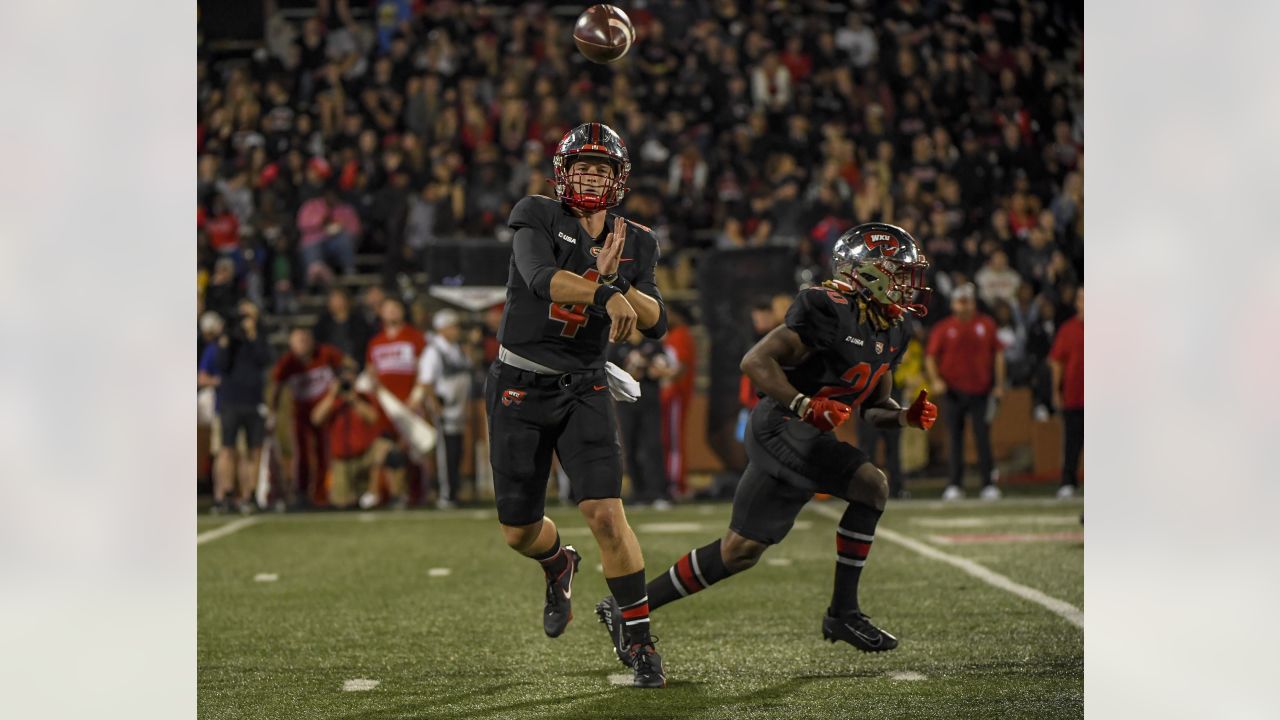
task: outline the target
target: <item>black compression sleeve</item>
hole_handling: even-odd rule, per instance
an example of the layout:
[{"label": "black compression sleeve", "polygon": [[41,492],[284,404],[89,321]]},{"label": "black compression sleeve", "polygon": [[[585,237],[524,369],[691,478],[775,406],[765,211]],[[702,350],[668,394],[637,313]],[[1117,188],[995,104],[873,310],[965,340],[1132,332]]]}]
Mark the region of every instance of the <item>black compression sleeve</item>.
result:
[{"label": "black compression sleeve", "polygon": [[551,246],[545,234],[528,227],[521,227],[515,234],[513,241],[513,256],[518,272],[533,293],[541,299],[551,301],[550,287],[552,278],[560,268],[556,265]]}]

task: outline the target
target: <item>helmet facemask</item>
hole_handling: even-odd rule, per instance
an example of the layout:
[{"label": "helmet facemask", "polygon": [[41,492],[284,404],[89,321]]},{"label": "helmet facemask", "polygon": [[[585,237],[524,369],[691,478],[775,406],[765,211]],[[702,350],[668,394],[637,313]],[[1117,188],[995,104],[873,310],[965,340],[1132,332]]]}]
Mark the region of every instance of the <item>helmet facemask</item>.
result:
[{"label": "helmet facemask", "polygon": [[926,303],[931,290],[926,284],[925,275],[928,264],[922,254],[917,262],[901,262],[886,258],[880,258],[859,263],[848,271],[841,272],[850,288],[868,302],[873,303],[894,323],[899,322],[907,312],[921,318],[927,315]]},{"label": "helmet facemask", "polygon": [[[625,196],[627,189],[625,185],[630,169],[630,163],[624,160],[620,162],[609,155],[590,153],[556,155],[553,160],[556,194],[562,202],[572,208],[591,213],[617,206]],[[575,172],[572,167],[581,160],[606,161],[612,170],[611,176],[606,176],[591,172]]]}]

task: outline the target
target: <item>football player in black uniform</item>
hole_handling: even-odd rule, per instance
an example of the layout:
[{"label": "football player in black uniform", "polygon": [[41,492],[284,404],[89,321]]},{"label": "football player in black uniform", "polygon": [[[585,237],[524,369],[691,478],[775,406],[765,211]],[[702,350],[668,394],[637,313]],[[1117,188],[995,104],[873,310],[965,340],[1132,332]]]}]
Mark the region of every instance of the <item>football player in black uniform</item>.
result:
[{"label": "football player in black uniform", "polygon": [[661,338],[666,332],[666,313],[653,275],[659,250],[651,231],[607,211],[622,201],[630,168],[627,149],[616,133],[601,123],[585,123],[565,134],[553,157],[555,198],[535,195],[523,199],[513,208],[508,225],[515,231],[505,310],[498,336],[501,344],[498,358],[489,371],[485,388],[497,509],[505,540],[513,549],[540,562],[546,573],[545,634],[557,638],[571,621],[571,584],[581,556],[572,546],[562,546],[555,524],[543,512],[553,450],[570,479],[572,495],[597,541],[606,582],[620,606],[620,639],[638,687],[665,687],[665,676],[650,633],[642,551],[625,517],[620,497],[622,471],[615,413],[604,368],[606,341],[626,339],[633,326],[650,338]]},{"label": "football player in black uniform", "polygon": [[[894,649],[898,639],[874,626],[858,606],[858,582],[888,496],[888,480],[862,450],[838,440],[832,431],[848,419],[856,405],[863,418],[882,428],[910,426],[928,430],[938,413],[923,389],[910,408],[902,408],[891,398],[892,370],[900,360],[910,335],[903,322],[908,315],[924,316],[926,309],[915,297],[924,287],[927,263],[909,232],[885,223],[867,223],[843,233],[833,248],[834,281],[800,292],[787,312],[784,324],[771,331],[744,356],[740,366],[764,397],[751,414],[745,442],[749,461],[735,494],[731,523],[724,537],[688,553],[647,585],[651,609],[682,598],[755,565],[765,550],[785,537],[803,506],[819,491],[850,501],[836,529],[835,588],[821,627],[826,640],[842,640],[868,653]],[[596,608],[619,650],[616,600],[607,597]]]}]

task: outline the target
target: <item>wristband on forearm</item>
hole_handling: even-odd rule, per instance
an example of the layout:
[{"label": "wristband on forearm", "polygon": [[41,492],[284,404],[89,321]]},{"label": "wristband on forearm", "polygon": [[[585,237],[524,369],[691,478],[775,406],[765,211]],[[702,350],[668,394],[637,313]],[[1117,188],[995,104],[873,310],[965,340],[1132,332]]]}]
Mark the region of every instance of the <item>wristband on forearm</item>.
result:
[{"label": "wristband on forearm", "polygon": [[798,393],[789,405],[789,409],[798,416],[803,418],[805,413],[810,405],[811,399],[802,393]]},{"label": "wristband on forearm", "polygon": [[616,272],[611,274],[599,276],[598,281],[601,285],[612,285],[618,288],[625,295],[631,287],[631,283]]},{"label": "wristband on forearm", "polygon": [[614,285],[600,285],[595,292],[593,300],[593,304],[600,307],[605,307],[612,296],[623,294],[623,291]]}]

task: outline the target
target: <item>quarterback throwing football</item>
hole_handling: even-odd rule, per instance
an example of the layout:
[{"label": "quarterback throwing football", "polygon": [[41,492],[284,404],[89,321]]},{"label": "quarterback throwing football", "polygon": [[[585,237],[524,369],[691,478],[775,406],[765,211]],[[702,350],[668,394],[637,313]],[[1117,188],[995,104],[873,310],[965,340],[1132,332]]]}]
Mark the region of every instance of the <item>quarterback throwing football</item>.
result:
[{"label": "quarterback throwing football", "polygon": [[637,687],[664,688],[665,676],[650,633],[643,556],[620,502],[622,471],[616,416],[604,367],[606,341],[626,338],[634,327],[649,338],[661,338],[666,330],[666,313],[653,275],[659,249],[651,232],[608,211],[623,200],[630,167],[626,146],[613,130],[601,123],[585,123],[565,134],[554,155],[555,197],[527,196],[514,207],[508,224],[515,231],[505,310],[498,336],[502,346],[485,384],[497,512],[507,544],[518,552],[539,562],[545,571],[546,595],[543,617],[545,635],[558,638],[572,619],[571,586],[581,558],[573,546],[562,546],[555,524],[543,512],[553,450],[570,479],[571,493],[598,543],[605,580],[620,605],[619,636]]}]

